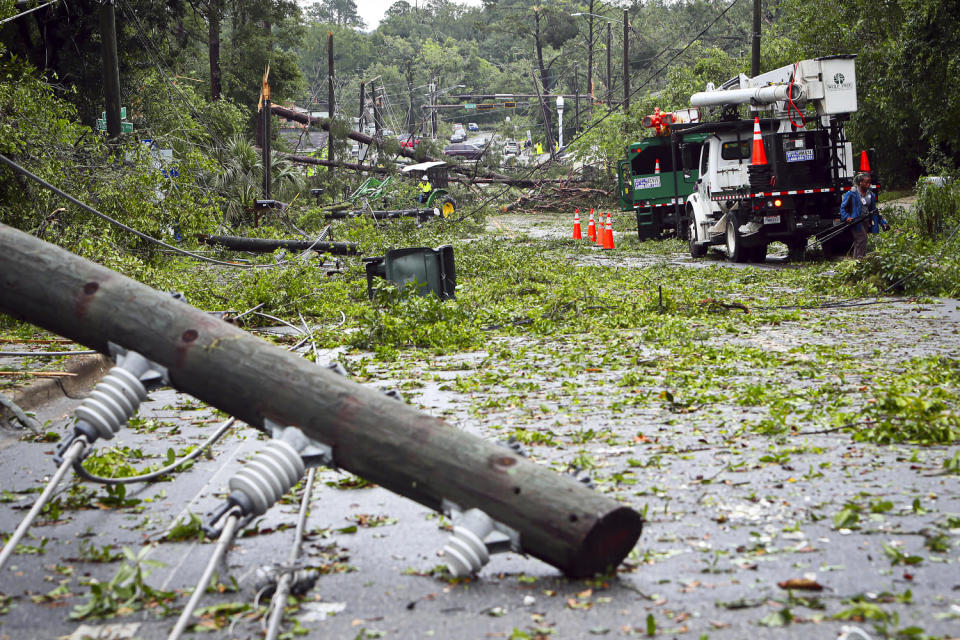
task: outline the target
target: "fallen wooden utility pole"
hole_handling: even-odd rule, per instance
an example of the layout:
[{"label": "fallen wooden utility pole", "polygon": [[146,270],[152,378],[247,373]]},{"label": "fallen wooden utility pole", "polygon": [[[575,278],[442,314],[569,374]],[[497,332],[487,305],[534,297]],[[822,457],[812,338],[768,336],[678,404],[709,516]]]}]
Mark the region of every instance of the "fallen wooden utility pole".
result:
[{"label": "fallen wooden utility pole", "polygon": [[584,577],[616,567],[636,543],[644,521],[636,511],[574,480],[528,460],[512,450],[473,436],[374,390],[352,382],[167,295],[15,229],[0,224],[0,311],[106,353],[110,342],[138,353],[168,369],[171,385],[261,430],[267,418],[277,424],[296,426],[313,439],[331,447],[335,465],[438,511],[452,503],[464,510],[475,508],[517,533],[521,550],[555,566],[571,577]]},{"label": "fallen wooden utility pole", "polygon": [[[272,114],[303,124],[317,126],[328,132],[330,127],[329,119],[314,117],[277,105],[271,105]],[[367,145],[376,144],[376,138],[357,131],[349,131],[347,137],[353,140]],[[428,155],[418,158],[411,148],[401,146],[398,153],[402,156],[420,161],[434,161],[438,159]],[[483,176],[510,180],[509,176],[485,170]],[[452,171],[464,172],[467,170],[456,167],[451,167]]]},{"label": "fallen wooden utility pole", "polygon": [[325,219],[340,219],[358,217],[371,217],[375,219],[391,219],[405,217],[413,217],[422,218],[435,217],[440,215],[439,210],[434,208],[425,208],[423,209],[413,209],[381,211],[368,211],[364,210],[342,211],[331,212],[325,215]]},{"label": "fallen wooden utility pole", "polygon": [[258,253],[269,253],[281,248],[290,251],[305,251],[309,250],[337,255],[357,255],[359,251],[357,243],[300,240],[265,239],[230,236],[215,236],[200,234],[197,238],[204,244],[221,247],[236,251],[244,251]]},{"label": "fallen wooden utility pole", "polygon": [[382,167],[377,167],[369,165],[335,161],[331,161],[324,159],[289,153],[281,153],[275,152],[275,155],[288,159],[295,163],[349,169],[360,172],[390,173],[389,169]]}]

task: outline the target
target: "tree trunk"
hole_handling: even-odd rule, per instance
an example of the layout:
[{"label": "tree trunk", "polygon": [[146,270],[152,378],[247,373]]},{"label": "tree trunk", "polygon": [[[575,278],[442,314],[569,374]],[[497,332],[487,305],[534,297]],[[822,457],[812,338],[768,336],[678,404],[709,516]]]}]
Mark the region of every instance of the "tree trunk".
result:
[{"label": "tree trunk", "polygon": [[222,91],[222,80],[220,64],[220,34],[222,15],[221,0],[210,0],[208,7],[208,51],[210,75],[210,93],[212,102],[220,99]]}]

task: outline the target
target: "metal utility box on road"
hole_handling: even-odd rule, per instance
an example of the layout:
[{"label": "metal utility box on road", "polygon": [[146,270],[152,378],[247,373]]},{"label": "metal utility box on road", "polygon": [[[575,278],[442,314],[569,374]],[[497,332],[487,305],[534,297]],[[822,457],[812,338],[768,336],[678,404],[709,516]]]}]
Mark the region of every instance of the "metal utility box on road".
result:
[{"label": "metal utility box on road", "polygon": [[424,247],[395,249],[387,252],[383,257],[364,258],[368,287],[368,295],[373,298],[373,283],[375,277],[382,277],[398,286],[402,292],[409,284],[417,282],[419,295],[427,295],[432,292],[442,300],[455,298],[456,276],[453,249],[451,245],[444,245],[435,249]]}]

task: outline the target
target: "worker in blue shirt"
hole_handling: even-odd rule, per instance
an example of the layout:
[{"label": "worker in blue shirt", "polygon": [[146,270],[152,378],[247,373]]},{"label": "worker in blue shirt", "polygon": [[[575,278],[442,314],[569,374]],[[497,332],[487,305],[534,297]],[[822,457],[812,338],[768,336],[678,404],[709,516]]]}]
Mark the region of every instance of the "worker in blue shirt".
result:
[{"label": "worker in blue shirt", "polygon": [[867,172],[856,175],[854,182],[854,188],[844,194],[841,204],[841,218],[843,222],[853,221],[865,215],[867,216],[850,228],[853,235],[853,258],[858,259],[864,257],[866,252],[868,233],[878,233],[882,227],[884,231],[889,230],[889,226],[878,210],[876,204],[876,194],[870,190],[871,178]]}]

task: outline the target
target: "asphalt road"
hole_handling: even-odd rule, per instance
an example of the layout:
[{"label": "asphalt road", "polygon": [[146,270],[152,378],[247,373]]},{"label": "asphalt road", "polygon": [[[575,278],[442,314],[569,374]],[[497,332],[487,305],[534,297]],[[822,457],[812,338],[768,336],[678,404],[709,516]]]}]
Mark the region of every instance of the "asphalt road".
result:
[{"label": "asphalt road", "polygon": [[[960,521],[944,528],[945,519],[960,515],[958,476],[941,474],[941,461],[957,452],[958,446],[926,448],[853,443],[846,433],[816,433],[785,443],[746,431],[731,439],[730,426],[759,416],[761,409],[721,403],[710,410],[679,414],[662,404],[622,404],[627,393],[616,372],[589,369],[573,378],[582,388],[571,393],[567,377],[554,375],[564,348],[602,358],[602,346],[577,345],[574,337],[550,339],[506,338],[494,341],[487,351],[446,357],[424,357],[412,366],[366,363],[376,388],[401,386],[408,402],[482,437],[500,439],[515,426],[555,438],[559,446],[529,445],[534,460],[562,470],[583,454],[595,461],[594,474],[611,480],[600,487],[645,514],[648,521],[640,542],[614,577],[569,581],[545,563],[514,553],[499,554],[471,581],[451,581],[434,573],[450,524],[426,508],[379,488],[356,488],[348,474],[322,470],[313,495],[302,562],[323,573],[292,617],[315,638],[570,638],[648,636],[687,638],[878,638],[913,625],[936,637],[960,636]],[[131,489],[123,499],[139,501],[116,507],[105,491],[84,483],[64,483],[57,518],[40,522],[0,576],[0,638],[13,640],[60,638],[165,638],[214,547],[208,541],[162,541],[162,534],[187,513],[202,514],[221,503],[226,482],[265,442],[255,430],[239,425],[213,447],[211,455],[171,480]],[[933,353],[960,358],[960,310],[952,300],[928,304],[902,303],[821,312],[824,327],[846,318],[870,327],[869,335],[844,347],[852,358],[876,357],[874,344],[886,345],[882,357],[894,360]],[[154,392],[141,407],[138,424],[96,447],[122,446],[143,452],[142,466],[204,440],[222,419],[184,395],[168,389]],[[258,566],[286,562],[298,506],[292,501],[276,506],[255,526],[258,535],[237,538],[219,575],[225,591],[205,594],[201,606],[255,603],[254,574]],[[122,562],[93,562],[92,555],[112,555],[126,547],[159,563],[144,580],[152,587],[178,594],[168,609],[152,607],[105,620],[71,620],[69,612],[89,601],[92,581],[109,582]],[[8,432],[0,443],[0,531],[11,532],[52,470],[52,444],[25,441]],[[834,344],[835,336],[798,324],[737,336],[744,346],[776,351],[800,344]],[[242,613],[224,621],[204,618],[214,631],[187,637],[262,638],[260,618]],[[864,518],[857,527],[838,527],[832,518],[846,503],[887,500],[890,507]],[[76,400],[65,399],[38,412],[52,432],[66,433]],[[523,367],[501,365],[493,355],[499,347],[528,350],[529,362]],[[474,390],[456,381],[486,372],[500,379]],[[812,382],[787,376],[766,382],[803,392]],[[947,551],[935,553],[926,545],[934,532],[944,536]],[[892,563],[889,548],[920,561]],[[517,382],[528,383],[522,402],[511,400]],[[637,356],[656,358],[638,341]],[[566,233],[567,220],[556,218],[557,233]],[[788,581],[818,590],[781,588]],[[846,620],[833,617],[859,606]]]}]

